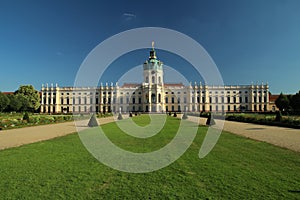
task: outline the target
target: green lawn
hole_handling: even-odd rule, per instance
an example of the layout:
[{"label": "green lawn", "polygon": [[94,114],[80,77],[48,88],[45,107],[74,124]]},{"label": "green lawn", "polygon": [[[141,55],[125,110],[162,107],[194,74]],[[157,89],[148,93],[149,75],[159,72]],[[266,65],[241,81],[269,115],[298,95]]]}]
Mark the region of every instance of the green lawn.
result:
[{"label": "green lawn", "polygon": [[[51,140],[0,151],[0,199],[184,199],[296,199],[300,199],[300,154],[264,143],[251,140],[224,132],[212,152],[203,159],[198,159],[198,153],[207,128],[200,127],[194,142],[183,156],[171,165],[158,171],[142,174],[127,173],[114,170],[98,162],[95,158],[91,156],[83,146],[78,135],[74,134]],[[114,123],[103,125],[103,128],[110,139],[116,144],[123,148],[137,152],[151,151],[162,147],[172,139],[178,127],[179,119],[168,117],[167,123],[160,133],[148,139],[138,139],[123,134]],[[150,121],[146,115],[134,117],[135,122],[141,125],[145,125]]]}]

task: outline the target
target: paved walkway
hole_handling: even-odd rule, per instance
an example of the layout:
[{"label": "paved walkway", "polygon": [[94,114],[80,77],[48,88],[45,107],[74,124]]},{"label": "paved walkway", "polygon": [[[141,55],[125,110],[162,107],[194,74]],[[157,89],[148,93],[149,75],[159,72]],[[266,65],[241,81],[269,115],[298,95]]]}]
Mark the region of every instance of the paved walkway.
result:
[{"label": "paved walkway", "polygon": [[[239,135],[247,137],[255,140],[262,141],[278,146],[285,148],[290,149],[297,152],[300,152],[300,129],[296,129],[281,127],[261,125],[248,123],[244,123],[231,121],[225,121],[224,125],[223,130]],[[206,122],[206,118],[202,118],[189,116],[189,120],[200,124],[204,126]]]},{"label": "paved walkway", "polygon": [[[241,135],[256,140],[263,141],[269,143],[295,151],[300,152],[300,129],[294,129],[279,127],[268,126],[228,121],[225,121],[223,130],[239,135]],[[62,136],[73,133],[77,131],[75,125],[74,127],[74,122],[67,122],[63,123],[22,128],[7,130],[0,131],[0,149],[2,149],[19,146],[40,141],[47,140],[53,138]],[[203,118],[189,116],[188,120],[204,125],[207,119]],[[107,118],[102,118],[98,119],[99,124],[103,124],[111,122],[114,120],[112,116]],[[87,128],[87,120],[79,122],[83,124],[79,129],[83,129]]]},{"label": "paved walkway", "polygon": [[[32,143],[66,135],[77,132],[74,121],[70,122],[37,126],[5,130],[0,131],[0,150],[7,148],[20,146],[26,144]],[[113,117],[109,117],[103,118],[98,119],[99,124],[103,124],[111,122],[114,120]],[[79,125],[80,130],[87,128],[88,120],[82,120],[75,123],[79,123],[82,125]]]}]

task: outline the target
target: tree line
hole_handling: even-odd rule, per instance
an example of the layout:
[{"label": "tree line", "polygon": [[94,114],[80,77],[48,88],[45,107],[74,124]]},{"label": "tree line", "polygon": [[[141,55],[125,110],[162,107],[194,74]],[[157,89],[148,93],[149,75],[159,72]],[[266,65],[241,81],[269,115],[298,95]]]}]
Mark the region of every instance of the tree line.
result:
[{"label": "tree line", "polygon": [[294,95],[285,95],[281,93],[280,93],[279,97],[275,100],[275,103],[279,110],[282,111],[290,111],[299,113],[300,111],[300,91]]},{"label": "tree line", "polygon": [[29,112],[33,112],[38,111],[38,110],[40,106],[40,96],[38,91],[34,89],[35,88],[31,85],[21,85],[13,94],[9,94],[7,95],[0,92],[0,112],[25,112],[25,111]]}]

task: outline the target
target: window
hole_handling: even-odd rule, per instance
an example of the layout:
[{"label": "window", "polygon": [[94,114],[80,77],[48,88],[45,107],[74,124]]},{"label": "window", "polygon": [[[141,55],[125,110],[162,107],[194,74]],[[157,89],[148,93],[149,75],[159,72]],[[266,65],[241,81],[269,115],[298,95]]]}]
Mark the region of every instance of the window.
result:
[{"label": "window", "polygon": [[165,98],[165,103],[168,103],[168,97]]},{"label": "window", "polygon": [[215,103],[218,103],[218,97],[215,97]]},{"label": "window", "polygon": [[99,103],[99,99],[97,97],[95,100],[96,105],[97,104]]},{"label": "window", "polygon": [[224,103],[224,97],[221,97],[221,102]]},{"label": "window", "polygon": [[212,103],[212,97],[209,97],[209,103]]},{"label": "window", "polygon": [[149,79],[147,75],[146,78],[146,83],[149,83]]},{"label": "window", "polygon": [[[172,97],[172,103],[174,103],[174,97]],[[173,109],[172,110],[173,112]]]},{"label": "window", "polygon": [[161,83],[161,77],[159,75],[158,81],[159,79],[159,83]]},{"label": "window", "polygon": [[132,103],[135,104],[135,98],[133,96],[132,101]]},{"label": "window", "polygon": [[227,103],[230,103],[230,97],[227,97]]},{"label": "window", "polygon": [[234,103],[236,103],[236,97],[233,98]]},{"label": "window", "polygon": [[64,104],[64,100],[65,99],[61,98],[61,104]]},{"label": "window", "polygon": [[248,103],[248,97],[245,97],[245,103]]},{"label": "window", "polygon": [[155,83],[155,78],[156,77],[152,76],[152,83]]},{"label": "window", "polygon": [[242,103],[242,97],[239,97],[239,102]]}]

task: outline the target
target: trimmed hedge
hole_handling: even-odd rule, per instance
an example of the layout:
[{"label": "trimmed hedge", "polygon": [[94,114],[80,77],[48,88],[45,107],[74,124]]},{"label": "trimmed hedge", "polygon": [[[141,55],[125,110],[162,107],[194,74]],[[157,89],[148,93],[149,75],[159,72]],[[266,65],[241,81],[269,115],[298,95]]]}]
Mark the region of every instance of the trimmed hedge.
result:
[{"label": "trimmed hedge", "polygon": [[294,128],[300,129],[300,120],[289,118],[291,117],[281,117],[277,117],[277,120],[275,116],[273,117],[258,117],[254,115],[252,116],[246,115],[244,116],[241,114],[238,115],[232,115],[226,116],[226,118],[225,119],[229,121],[235,121],[249,123],[253,123],[263,125],[279,126],[283,127]]}]

